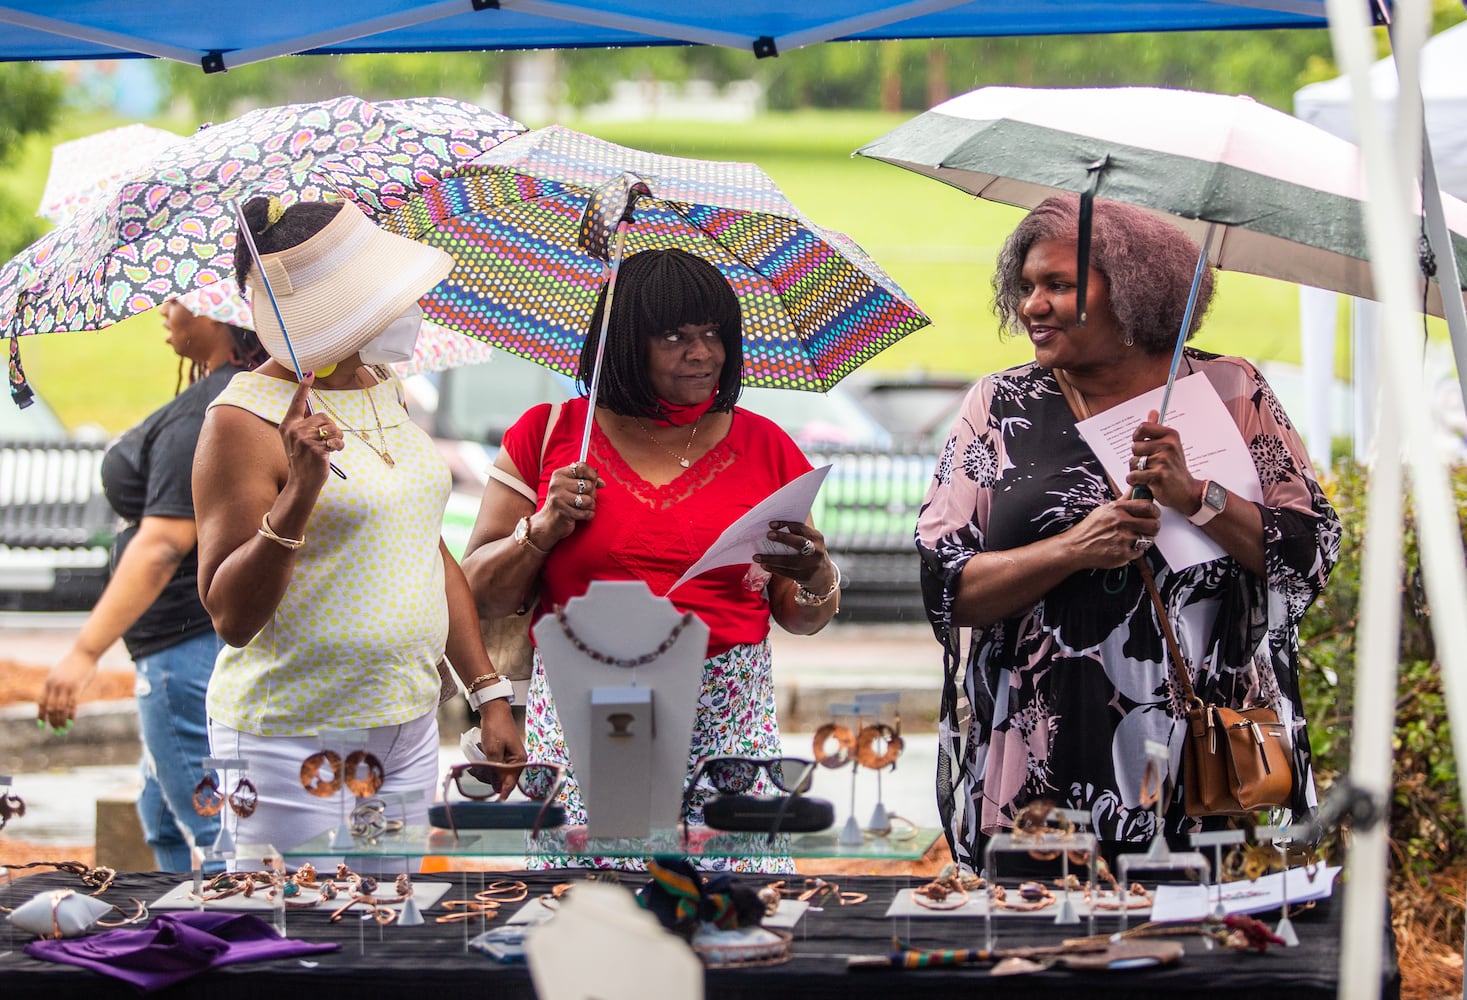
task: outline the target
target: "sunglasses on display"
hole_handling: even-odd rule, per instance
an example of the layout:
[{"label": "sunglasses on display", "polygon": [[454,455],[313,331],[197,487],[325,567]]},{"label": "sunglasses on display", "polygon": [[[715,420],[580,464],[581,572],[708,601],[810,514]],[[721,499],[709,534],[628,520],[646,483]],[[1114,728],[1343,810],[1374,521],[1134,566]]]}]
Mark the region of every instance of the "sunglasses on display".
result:
[{"label": "sunglasses on display", "polygon": [[767,827],[767,841],[772,843],[791,803],[800,795],[810,790],[817,764],[811,760],[793,757],[757,758],[731,755],[708,757],[701,762],[685,791],[680,812],[685,845],[689,839],[688,818],[694,790],[705,780],[722,795],[745,796],[755,788],[761,773],[767,776],[774,787],[785,793],[773,808],[771,820]]},{"label": "sunglasses on display", "polygon": [[531,837],[537,836],[543,827],[550,808],[566,781],[566,769],[562,765],[543,762],[515,763],[481,762],[451,765],[443,780],[441,797],[449,826],[456,840],[459,836],[453,806],[449,799],[449,788],[457,788],[459,795],[474,802],[505,801],[509,793],[500,791],[509,783],[529,799],[541,803],[531,828]]}]

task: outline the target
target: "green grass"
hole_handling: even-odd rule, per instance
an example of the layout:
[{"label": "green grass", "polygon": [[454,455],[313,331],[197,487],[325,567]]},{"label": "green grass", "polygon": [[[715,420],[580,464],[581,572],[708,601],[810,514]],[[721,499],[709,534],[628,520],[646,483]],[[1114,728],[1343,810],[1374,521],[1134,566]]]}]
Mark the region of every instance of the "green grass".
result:
[{"label": "green grass", "polygon": [[[892,274],[934,322],[872,360],[869,367],[885,370],[944,372],[974,376],[1031,359],[1026,340],[1000,341],[990,306],[990,272],[997,248],[1023,212],[981,200],[899,168],[850,155],[853,150],[900,123],[907,116],[850,112],[770,114],[750,123],[702,123],[568,124],[623,144],[682,156],[753,161],[763,167],[811,220],[849,234]],[[21,339],[26,374],[69,424],[96,423],[112,433],[124,429],[170,398],[177,367],[154,312],[96,334],[55,334]],[[1210,317],[1195,344],[1206,349],[1261,360],[1299,361],[1297,290],[1291,284],[1224,272]],[[0,172],[0,187],[32,203],[39,201],[49,160],[49,142],[32,140],[17,166]],[[56,140],[87,134],[120,122],[93,116],[71,116]],[[188,123],[159,123],[185,134]]]}]

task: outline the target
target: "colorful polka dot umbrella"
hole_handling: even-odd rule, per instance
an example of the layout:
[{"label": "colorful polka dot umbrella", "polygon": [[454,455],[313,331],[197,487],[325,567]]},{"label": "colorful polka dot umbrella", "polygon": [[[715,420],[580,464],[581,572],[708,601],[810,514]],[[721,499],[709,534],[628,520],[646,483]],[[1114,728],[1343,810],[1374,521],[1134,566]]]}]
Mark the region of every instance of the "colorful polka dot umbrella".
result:
[{"label": "colorful polka dot umbrella", "polygon": [[122,177],[109,179],[101,196],[80,207],[66,224],[52,231],[0,269],[0,331],[13,336],[50,331],[99,329],[155,306],[171,297],[219,280],[232,270],[235,224],[231,203],[238,198],[274,193],[285,203],[346,196],[371,217],[400,207],[417,191],[432,184],[524,127],[509,118],[457,100],[428,98],[372,103],[352,96],[318,102],[260,109],[163,146],[157,154]]},{"label": "colorful polka dot umbrella", "polygon": [[910,298],[853,240],[806,220],[765,173],[753,164],[684,159],[631,150],[556,125],[508,139],[437,185],[414,196],[406,206],[377,218],[382,227],[447,250],[457,262],[452,274],[423,300],[425,315],[436,322],[568,375],[574,375],[606,266],[603,257],[584,248],[580,230],[589,199],[629,171],[644,181],[652,194],[638,200],[626,235],[625,254],[672,246],[697,254],[717,266],[735,288],[744,314],[745,384],[824,391],[883,349],[930,322]]}]

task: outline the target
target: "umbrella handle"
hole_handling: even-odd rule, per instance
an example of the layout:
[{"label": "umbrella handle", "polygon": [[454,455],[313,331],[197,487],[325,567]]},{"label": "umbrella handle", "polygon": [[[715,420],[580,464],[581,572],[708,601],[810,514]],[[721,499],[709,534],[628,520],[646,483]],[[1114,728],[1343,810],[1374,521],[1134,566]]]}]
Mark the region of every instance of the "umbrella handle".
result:
[{"label": "umbrella handle", "polygon": [[[1200,283],[1206,267],[1216,227],[1216,223],[1209,223],[1195,269],[1184,315],[1178,335],[1162,401],[1158,413],[1157,423],[1164,423],[1170,399],[1200,290]],[[1130,495],[1130,499],[1154,499],[1151,490],[1144,486],[1135,486]]]},{"label": "umbrella handle", "polygon": [[[238,227],[241,237],[244,241],[265,289],[280,328],[298,381],[303,381],[303,375],[282,314],[262,260],[243,212],[241,200],[236,199],[233,204]],[[330,461],[329,466],[331,472],[343,481],[348,477],[336,463]],[[309,394],[305,401],[306,410],[308,415],[312,413]],[[240,291],[243,297],[243,287]]]}]

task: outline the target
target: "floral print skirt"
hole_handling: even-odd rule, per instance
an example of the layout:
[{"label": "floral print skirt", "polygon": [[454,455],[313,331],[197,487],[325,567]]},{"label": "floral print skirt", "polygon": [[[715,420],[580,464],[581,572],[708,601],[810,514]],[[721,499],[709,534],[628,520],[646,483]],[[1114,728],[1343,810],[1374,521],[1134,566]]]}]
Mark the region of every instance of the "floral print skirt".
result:
[{"label": "floral print skirt", "polygon": [[[776,718],[770,645],[767,641],[737,646],[705,661],[689,752],[688,781],[703,758],[713,755],[780,756],[783,752]],[[542,661],[537,650],[527,699],[525,745],[529,760],[571,764],[561,725],[551,696]],[[642,858],[584,857],[544,854],[527,858],[528,869],[579,868],[646,870]],[[701,869],[759,873],[790,873],[795,869],[789,856],[775,855],[728,859],[697,859]],[[586,815],[579,786],[571,772],[560,798],[569,825],[585,824]],[[716,792],[702,785],[692,794],[688,820],[695,825],[702,822],[704,802]],[[763,774],[750,794],[778,794]]]}]

